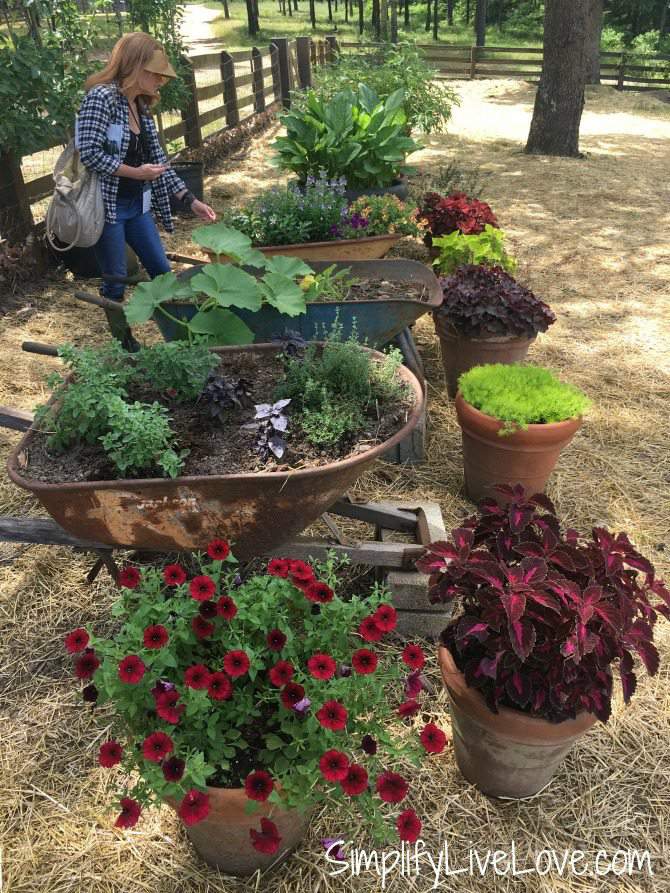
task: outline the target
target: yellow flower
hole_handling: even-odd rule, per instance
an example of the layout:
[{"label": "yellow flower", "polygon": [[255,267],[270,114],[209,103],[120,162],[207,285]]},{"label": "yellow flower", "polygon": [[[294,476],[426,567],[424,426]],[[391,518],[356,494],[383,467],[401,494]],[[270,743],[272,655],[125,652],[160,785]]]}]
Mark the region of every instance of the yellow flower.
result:
[{"label": "yellow flower", "polygon": [[307,275],[302,278],[300,285],[300,288],[304,291],[308,291],[316,282],[316,278],[312,275]]}]

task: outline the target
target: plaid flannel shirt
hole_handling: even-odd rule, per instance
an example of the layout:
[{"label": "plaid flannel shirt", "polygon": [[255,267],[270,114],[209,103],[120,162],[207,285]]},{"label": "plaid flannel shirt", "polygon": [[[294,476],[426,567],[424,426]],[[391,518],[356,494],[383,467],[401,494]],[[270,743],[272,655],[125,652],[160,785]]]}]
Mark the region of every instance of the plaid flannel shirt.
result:
[{"label": "plaid flannel shirt", "polygon": [[[116,83],[95,85],[85,96],[80,107],[77,125],[78,152],[84,166],[98,173],[101,185],[106,222],[116,223],[116,208],[119,179],[114,173],[123,162],[130,142],[129,109],[128,101]],[[170,195],[186,189],[185,183],[169,168],[165,173],[151,183],[151,205],[154,215],[161,220],[166,230],[171,233],[174,229],[170,207]],[[149,153],[146,163],[163,164],[167,160],[159,141],[153,118],[149,115],[142,115]],[[122,125],[122,137],[117,154],[109,154],[108,131],[110,124]]]}]

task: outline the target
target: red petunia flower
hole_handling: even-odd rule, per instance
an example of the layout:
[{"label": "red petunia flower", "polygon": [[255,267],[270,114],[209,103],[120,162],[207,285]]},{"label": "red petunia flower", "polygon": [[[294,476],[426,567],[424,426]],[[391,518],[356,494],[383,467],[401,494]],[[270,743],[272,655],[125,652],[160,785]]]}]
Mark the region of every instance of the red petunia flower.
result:
[{"label": "red petunia flower", "polygon": [[126,566],[120,570],[117,579],[118,585],[126,588],[133,589],[137,588],[141,579],[141,575],[138,569],[133,566]]},{"label": "red petunia flower", "polygon": [[377,655],[372,651],[368,649],[358,649],[352,656],[352,665],[355,671],[362,675],[371,674],[376,670],[378,663]]},{"label": "red petunia flower", "polygon": [[438,726],[433,723],[428,723],[421,732],[420,736],[420,740],[425,750],[429,753],[437,754],[443,751],[447,742],[447,736]]},{"label": "red petunia flower", "polygon": [[365,642],[377,642],[381,640],[383,636],[383,631],[378,625],[374,615],[369,615],[361,621],[357,630]]},{"label": "red petunia flower", "polygon": [[185,685],[193,689],[199,690],[208,688],[210,674],[208,668],[203,664],[196,664],[187,668],[184,674],[184,681]]},{"label": "red petunia flower", "polygon": [[271,651],[281,651],[286,643],[287,639],[286,635],[278,629],[273,629],[266,635],[266,641]]},{"label": "red petunia flower", "polygon": [[305,697],[305,690],[303,686],[296,683],[290,682],[285,686],[281,692],[281,699],[282,703],[287,709],[291,709]]},{"label": "red petunia flower", "polygon": [[136,684],[141,681],[146,671],[146,667],[142,660],[136,655],[128,655],[121,660],[118,667],[118,676],[121,681],[127,684]]},{"label": "red petunia flower", "polygon": [[359,764],[351,764],[348,770],[346,777],[342,780],[341,785],[342,789],[348,796],[358,796],[366,791],[368,787],[368,775],[366,769]]},{"label": "red petunia flower", "polygon": [[141,814],[141,806],[137,801],[130,798],[125,797],[120,799],[121,812],[115,822],[116,827],[125,829],[134,827],[137,823]]},{"label": "red petunia flower", "polygon": [[221,672],[214,672],[209,676],[208,693],[213,700],[221,701],[231,699],[233,692],[233,687],[231,681],[225,673]]},{"label": "red petunia flower", "polygon": [[64,640],[66,649],[70,654],[82,652],[88,645],[90,638],[88,632],[83,628],[78,628],[69,633]]},{"label": "red petunia flower", "polygon": [[231,678],[236,678],[243,675],[249,670],[250,664],[249,658],[245,652],[241,650],[233,650],[226,654],[223,661],[224,669]]},{"label": "red petunia flower", "polygon": [[269,575],[283,578],[287,578],[289,573],[289,561],[285,559],[273,558],[268,564],[267,571]]},{"label": "red petunia flower", "polygon": [[189,586],[191,597],[198,601],[205,601],[210,600],[216,591],[216,585],[212,579],[206,575],[201,575],[192,579]]},{"label": "red petunia flower", "polygon": [[214,539],[209,544],[207,548],[207,555],[213,560],[222,561],[227,558],[230,552],[230,547],[227,541],[219,539]]},{"label": "red petunia flower", "polygon": [[328,700],[315,715],[322,726],[333,731],[338,731],[344,728],[346,725],[348,713],[345,707],[336,700]]},{"label": "red petunia flower", "polygon": [[215,631],[215,625],[212,623],[207,621],[199,614],[192,619],[191,624],[193,631],[198,639],[204,639],[212,636]]},{"label": "red petunia flower", "polygon": [[190,826],[194,825],[202,821],[208,816],[210,809],[209,799],[207,794],[191,788],[186,794],[182,800],[177,810],[180,817],[186,826]]},{"label": "red petunia flower", "polygon": [[282,687],[289,683],[293,677],[295,670],[291,663],[287,661],[280,660],[270,669],[268,674],[270,682],[277,687]]},{"label": "red petunia flower", "polygon": [[244,785],[246,794],[249,799],[261,802],[265,802],[271,794],[274,787],[274,783],[272,778],[269,773],[263,770],[258,770],[251,773],[246,777]]},{"label": "red petunia flower", "polygon": [[219,598],[216,607],[218,615],[229,621],[233,619],[237,613],[237,607],[233,599],[226,595],[224,595]]},{"label": "red petunia flower", "polygon": [[324,680],[328,680],[334,676],[337,668],[335,660],[328,654],[318,653],[309,658],[307,665],[309,672],[315,679]]},{"label": "red petunia flower", "polygon": [[199,602],[199,615],[205,619],[210,620],[217,616],[217,607],[216,603],[210,600]]},{"label": "red petunia flower", "polygon": [[282,838],[280,837],[277,826],[269,819],[262,817],[260,820],[261,828],[260,832],[252,828],[249,831],[253,847],[258,851],[264,854],[271,855],[277,851]]},{"label": "red petunia flower", "polygon": [[397,622],[397,613],[395,608],[388,604],[383,604],[378,607],[373,616],[380,629],[384,632],[389,632],[395,629]]},{"label": "red petunia flower", "polygon": [[409,643],[404,649],[401,656],[404,663],[414,670],[419,670],[425,665],[425,655],[422,649],[416,643]]},{"label": "red petunia flower", "polygon": [[149,649],[161,649],[166,645],[169,639],[169,635],[167,629],[161,625],[154,625],[147,627],[144,631],[144,646]]},{"label": "red petunia flower", "polygon": [[88,649],[75,661],[75,674],[78,679],[86,679],[91,678],[101,663],[98,657],[92,649]]},{"label": "red petunia flower", "polygon": [[315,580],[315,573],[312,567],[307,563],[297,560],[291,560],[289,563],[289,575],[292,582],[296,587],[301,588],[305,587]]},{"label": "red petunia flower", "polygon": [[319,767],[322,774],[327,781],[336,782],[341,782],[346,778],[349,768],[349,761],[345,754],[339,751],[332,749],[324,753],[319,762]]},{"label": "red petunia flower", "polygon": [[378,776],[376,783],[376,790],[382,800],[391,803],[399,803],[406,795],[409,788],[408,783],[399,774],[392,772],[385,772]]},{"label": "red petunia flower", "polygon": [[156,710],[158,716],[168,723],[177,724],[186,709],[186,704],[176,706],[180,696],[176,688],[162,693],[155,698]]},{"label": "red petunia flower", "polygon": [[414,699],[409,699],[401,704],[398,708],[397,713],[403,718],[408,718],[417,714],[421,708],[419,702]]},{"label": "red petunia flower", "polygon": [[144,757],[149,761],[159,763],[175,748],[171,738],[166,734],[162,732],[154,732],[144,740],[142,747]]},{"label": "red petunia flower", "polygon": [[120,744],[115,740],[109,740],[101,745],[99,750],[98,761],[100,766],[107,768],[111,768],[121,762],[123,752]]},{"label": "red petunia flower", "polygon": [[331,601],[334,597],[334,592],[328,585],[322,582],[315,581],[308,584],[304,589],[305,596],[312,602],[320,604],[325,604]]},{"label": "red petunia flower", "polygon": [[409,809],[401,813],[397,818],[396,825],[398,832],[401,841],[405,841],[411,843],[415,843],[419,838],[422,828],[422,823],[414,811]]},{"label": "red petunia flower", "polygon": [[179,782],[183,776],[185,768],[185,761],[176,757],[171,757],[163,762],[162,769],[165,780],[169,782]]},{"label": "red petunia flower", "polygon": [[171,564],[166,566],[163,572],[163,577],[166,585],[175,587],[184,583],[187,578],[187,574],[181,565],[177,564]]},{"label": "red petunia flower", "polygon": [[365,753],[369,755],[375,755],[377,751],[377,743],[375,739],[370,735],[366,734],[363,738],[361,742],[361,746]]}]

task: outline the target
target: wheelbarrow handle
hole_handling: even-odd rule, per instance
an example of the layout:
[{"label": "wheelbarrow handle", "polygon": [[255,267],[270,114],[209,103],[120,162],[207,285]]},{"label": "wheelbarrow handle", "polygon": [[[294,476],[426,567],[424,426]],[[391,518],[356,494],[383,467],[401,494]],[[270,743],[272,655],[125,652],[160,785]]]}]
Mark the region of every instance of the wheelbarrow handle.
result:
[{"label": "wheelbarrow handle", "polygon": [[116,312],[123,312],[123,302],[112,301],[112,300],[84,291],[74,291],[74,297],[83,302],[108,310]]},{"label": "wheelbarrow handle", "polygon": [[24,341],[21,346],[23,351],[46,356],[57,357],[58,355],[58,350],[56,346],[54,346],[38,342]]},{"label": "wheelbarrow handle", "polygon": [[179,254],[174,252],[168,252],[167,255],[168,259],[175,262],[190,265],[202,265],[208,262],[204,258],[196,258]]}]

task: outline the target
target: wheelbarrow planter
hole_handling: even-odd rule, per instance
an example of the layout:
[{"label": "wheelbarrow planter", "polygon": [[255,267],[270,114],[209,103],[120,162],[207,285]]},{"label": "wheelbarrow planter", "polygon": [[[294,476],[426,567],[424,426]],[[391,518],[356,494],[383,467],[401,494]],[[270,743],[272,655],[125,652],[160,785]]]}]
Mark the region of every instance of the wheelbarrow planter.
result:
[{"label": "wheelbarrow planter", "polygon": [[[342,327],[343,338],[347,338],[355,327],[359,339],[374,347],[384,346],[425,313],[432,311],[441,304],[443,296],[438,280],[426,266],[416,261],[395,259],[391,260],[337,262],[317,261],[310,264],[317,273],[332,265],[339,269],[349,269],[356,279],[379,279],[425,286],[425,295],[421,300],[408,297],[308,303],[306,313],[296,317],[289,317],[266,305],[259,311],[253,312],[235,308],[235,312],[254,333],[257,342],[267,342],[287,329],[299,332],[306,341],[321,338],[324,330],[328,331],[336,320]],[[182,337],[181,327],[158,311],[153,318],[166,341]],[[190,320],[198,309],[193,303],[165,302],[165,310],[179,319]],[[179,279],[189,279],[201,270],[201,264],[179,274]]]},{"label": "wheelbarrow planter", "polygon": [[[298,257],[308,261],[339,261],[372,260],[383,258],[403,236],[395,234],[378,235],[353,239],[342,239],[326,241],[299,243],[275,246],[258,246],[257,250],[266,256],[281,256]],[[208,256],[214,257],[213,252],[203,249]],[[221,259],[224,263],[227,259],[224,254]]]},{"label": "wheelbarrow planter", "polygon": [[[72,482],[53,484],[30,479],[23,472],[25,451],[36,434],[31,428],[8,459],[8,474],[15,484],[33,493],[53,519],[70,534],[83,540],[109,545],[163,551],[204,549],[213,537],[223,537],[234,543],[237,557],[244,560],[267,552],[290,540],[319,518],[376,460],[410,434],[421,418],[425,400],[420,382],[405,366],[398,371],[413,395],[415,401],[406,421],[391,437],[369,449],[321,466],[292,470],[252,473],[186,476],[169,479],[160,478]],[[215,351],[225,359],[240,355],[277,353],[282,349],[275,345],[264,344],[239,347],[220,348]]]}]

